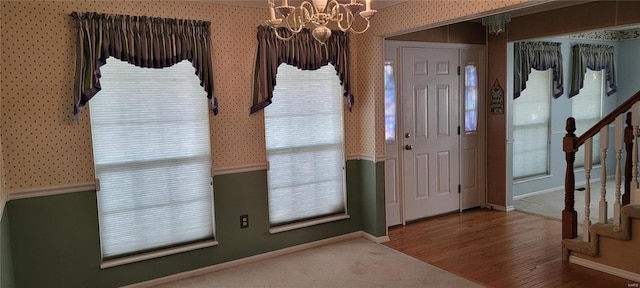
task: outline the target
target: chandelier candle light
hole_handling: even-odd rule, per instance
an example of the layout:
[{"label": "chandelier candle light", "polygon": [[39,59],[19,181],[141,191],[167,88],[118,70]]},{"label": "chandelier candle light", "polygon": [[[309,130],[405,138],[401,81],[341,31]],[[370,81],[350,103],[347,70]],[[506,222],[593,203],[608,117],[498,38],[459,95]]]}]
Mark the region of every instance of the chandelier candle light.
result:
[{"label": "chandelier candle light", "polygon": [[[335,22],[341,31],[350,31],[359,34],[364,33],[370,27],[370,19],[374,16],[377,11],[371,9],[371,0],[366,0],[366,9],[361,11],[364,5],[354,0],[350,0],[349,4],[341,4],[336,0],[321,0],[303,1],[299,7],[289,6],[287,0],[282,0],[282,6],[275,7],[274,0],[268,0],[270,19],[265,21],[265,24],[274,29],[277,38],[283,40],[289,40],[297,33],[301,31],[308,23],[312,23],[314,27],[312,31],[313,37],[323,45],[331,35],[331,29],[325,26],[330,22]],[[354,15],[358,15],[366,21],[366,27],[360,31],[354,30],[352,26],[356,16]],[[291,36],[285,37],[279,35],[277,27],[285,27],[291,32]],[[276,18],[276,10],[282,17]]]}]

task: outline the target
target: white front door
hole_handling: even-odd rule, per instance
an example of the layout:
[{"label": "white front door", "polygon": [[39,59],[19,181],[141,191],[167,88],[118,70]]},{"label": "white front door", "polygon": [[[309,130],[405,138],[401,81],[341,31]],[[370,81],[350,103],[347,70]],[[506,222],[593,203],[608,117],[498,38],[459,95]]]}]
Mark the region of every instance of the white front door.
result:
[{"label": "white front door", "polygon": [[404,214],[406,221],[460,210],[459,177],[459,115],[458,50],[453,49],[403,47],[401,52],[402,58],[402,129],[398,139],[404,148],[402,153],[403,165]]}]

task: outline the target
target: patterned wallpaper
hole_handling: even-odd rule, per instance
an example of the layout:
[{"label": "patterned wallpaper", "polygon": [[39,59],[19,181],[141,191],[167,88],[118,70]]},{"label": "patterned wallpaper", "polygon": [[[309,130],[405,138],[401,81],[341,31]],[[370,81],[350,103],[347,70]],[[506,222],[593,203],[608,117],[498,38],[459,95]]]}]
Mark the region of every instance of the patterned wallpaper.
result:
[{"label": "patterned wallpaper", "polygon": [[[229,168],[265,164],[263,113],[250,116],[248,112],[251,100],[253,63],[256,44],[255,29],[268,16],[264,9],[185,1],[10,1],[2,0],[1,5],[1,76],[1,129],[5,189],[17,189],[93,181],[94,175],[89,118],[89,108],[82,111],[77,125],[72,119],[72,88],[75,58],[75,41],[73,24],[69,15],[72,11],[108,13],[205,20],[212,22],[212,32],[215,93],[219,99],[220,115],[211,118],[212,154],[214,168]],[[384,152],[383,47],[383,36],[515,4],[525,0],[508,1],[411,1],[381,10],[374,19],[372,28],[367,33],[353,37],[353,69],[356,83],[354,111],[345,116],[346,155],[383,156]]]},{"label": "patterned wallpaper", "polygon": [[627,30],[622,30],[618,31],[614,30],[610,30],[594,31],[575,34],[560,37],[560,38],[579,39],[599,40],[608,41],[616,41],[635,40],[640,39],[640,29],[631,29]]},{"label": "patterned wallpaper", "polygon": [[89,115],[89,108],[81,112],[79,124],[72,121],[72,86],[75,67],[75,36],[72,20],[69,15],[72,11],[108,13],[205,20],[212,22],[212,33],[215,92],[220,103],[220,115],[211,118],[212,152],[214,168],[265,163],[263,114],[249,116],[252,76],[254,61],[256,28],[268,14],[262,9],[191,2],[131,1],[99,1],[95,2],[75,1],[2,1],[1,3],[2,22],[1,49],[3,81],[1,85],[2,97],[2,150],[4,154],[5,189],[14,189],[93,181],[94,174]]}]

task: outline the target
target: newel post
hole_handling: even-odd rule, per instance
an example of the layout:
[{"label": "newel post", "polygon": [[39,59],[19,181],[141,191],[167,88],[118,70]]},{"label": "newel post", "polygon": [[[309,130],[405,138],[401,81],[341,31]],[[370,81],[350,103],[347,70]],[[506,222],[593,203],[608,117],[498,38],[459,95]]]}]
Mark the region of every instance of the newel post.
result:
[{"label": "newel post", "polygon": [[624,139],[626,155],[624,172],[625,176],[624,189],[624,194],[622,197],[622,206],[630,204],[631,187],[632,173],[633,140],[634,138],[633,134],[632,117],[632,112],[628,112],[626,115],[626,126],[624,132]]},{"label": "newel post", "polygon": [[574,133],[576,129],[575,124],[575,120],[573,117],[569,117],[566,122],[566,129],[567,133],[563,139],[563,150],[566,155],[565,195],[565,206],[562,212],[562,239],[572,239],[577,237],[577,213],[574,208],[575,196],[574,197],[575,189],[575,181],[574,168],[575,154],[577,150],[575,143],[577,139]]}]

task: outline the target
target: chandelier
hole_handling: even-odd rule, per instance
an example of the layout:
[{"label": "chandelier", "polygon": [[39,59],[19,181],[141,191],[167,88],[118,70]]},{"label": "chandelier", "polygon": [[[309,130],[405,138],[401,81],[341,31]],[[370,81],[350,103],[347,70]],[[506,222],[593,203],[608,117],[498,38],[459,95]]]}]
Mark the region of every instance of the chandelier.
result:
[{"label": "chandelier", "polygon": [[506,28],[506,23],[511,21],[510,13],[506,12],[505,13],[488,16],[482,18],[482,25],[489,28],[488,33],[497,35],[502,32],[505,32]]},{"label": "chandelier", "polygon": [[[364,5],[354,0],[350,0],[349,4],[341,4],[336,0],[321,0],[303,1],[299,7],[289,6],[287,0],[282,0],[282,6],[275,7],[274,0],[268,0],[270,16],[270,19],[264,22],[273,29],[277,38],[283,40],[288,40],[310,23],[313,24],[312,34],[317,41],[324,45],[331,35],[331,29],[326,26],[329,22],[335,22],[337,27],[342,31],[350,31],[359,34],[363,33],[370,27],[370,19],[374,16],[377,11],[371,9],[371,0],[366,0],[366,9],[362,11]],[[355,30],[352,26],[357,16],[358,15],[366,21],[366,27],[360,31]],[[278,33],[278,27],[285,27],[292,33],[286,38]],[[276,18],[276,10],[280,17]]]}]

